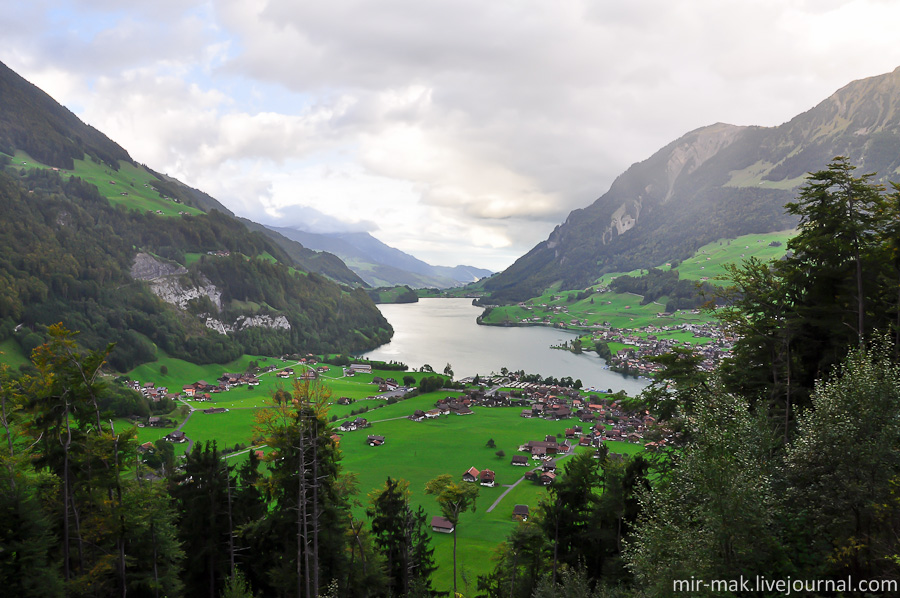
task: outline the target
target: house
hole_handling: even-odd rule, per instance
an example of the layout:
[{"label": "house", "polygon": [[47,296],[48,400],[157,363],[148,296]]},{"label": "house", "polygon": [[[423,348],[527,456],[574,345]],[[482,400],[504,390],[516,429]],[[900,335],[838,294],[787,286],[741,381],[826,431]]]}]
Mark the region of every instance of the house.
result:
[{"label": "house", "polygon": [[432,517],[431,525],[433,532],[446,533],[453,533],[455,528],[453,524],[447,519],[443,517],[437,516]]},{"label": "house", "polygon": [[513,512],[513,518],[522,521],[527,521],[529,513],[529,507],[526,505],[515,505]]},{"label": "house", "polygon": [[372,369],[371,365],[365,364],[351,364],[349,367],[349,372],[352,374],[361,373],[372,374]]},{"label": "house", "polygon": [[528,466],[528,459],[524,456],[517,455],[512,457],[511,464],[515,466]]},{"label": "house", "polygon": [[385,442],[385,436],[369,435],[367,438],[367,443],[371,446],[382,446]]},{"label": "house", "polygon": [[547,472],[555,472],[557,466],[556,464],[556,460],[547,460],[541,465],[542,471]]},{"label": "house", "polygon": [[170,442],[174,442],[181,443],[186,442],[187,439],[183,431],[177,430],[166,435],[165,439]]},{"label": "house", "polygon": [[342,397],[337,400],[337,404],[342,405],[349,405],[353,402],[352,401],[349,397]]},{"label": "house", "polygon": [[415,410],[413,414],[409,417],[412,421],[419,422],[423,421],[426,416],[424,410]]},{"label": "house", "polygon": [[140,445],[137,449],[138,453],[153,452],[155,447],[153,442],[148,441]]},{"label": "house", "polygon": [[555,479],[556,474],[552,472],[545,472],[540,475],[540,480],[542,485],[546,486],[552,484]]},{"label": "house", "polygon": [[469,407],[463,404],[455,403],[451,404],[449,408],[451,412],[457,415],[470,415],[474,413]]},{"label": "house", "polygon": [[438,418],[441,414],[441,410],[439,409],[433,409],[426,412],[425,413],[425,417],[429,419]]},{"label": "house", "polygon": [[153,426],[157,426],[161,425],[161,421],[160,417],[156,416],[152,416],[148,418],[148,425]]},{"label": "house", "polygon": [[476,468],[472,467],[462,475],[462,480],[468,482],[474,482],[479,479],[480,472]]},{"label": "house", "polygon": [[364,428],[370,426],[369,422],[365,419],[360,417],[356,417],[358,418],[351,420],[347,420],[341,423],[338,427],[341,431],[345,432],[354,431],[358,429]]},{"label": "house", "polygon": [[559,452],[559,444],[553,436],[548,436],[548,439],[544,441],[530,441],[519,448],[519,450],[529,452],[534,456],[537,454],[541,455],[554,454]]},{"label": "house", "polygon": [[493,487],[495,484],[495,473],[491,470],[487,469],[480,472],[479,476],[480,480],[480,484],[483,486]]}]

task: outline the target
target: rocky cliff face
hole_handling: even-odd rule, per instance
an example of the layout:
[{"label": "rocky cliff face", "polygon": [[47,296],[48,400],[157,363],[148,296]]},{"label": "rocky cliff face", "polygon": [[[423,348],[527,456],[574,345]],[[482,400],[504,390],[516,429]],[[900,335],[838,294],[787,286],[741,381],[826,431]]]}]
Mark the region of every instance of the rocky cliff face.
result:
[{"label": "rocky cliff face", "polygon": [[147,253],[137,253],[131,268],[131,274],[133,278],[149,282],[152,292],[166,302],[175,305],[180,309],[185,310],[190,301],[204,296],[208,297],[217,309],[222,309],[221,292],[203,276],[200,281],[200,285],[194,284],[188,276],[188,271],[181,265],[161,260]]},{"label": "rocky cliff face", "polygon": [[[223,309],[222,292],[206,278],[201,276],[198,285],[193,282],[185,268],[179,264],[164,261],[146,253],[137,253],[131,268],[132,277],[149,283],[152,292],[166,302],[186,311],[190,301],[206,296],[218,311]],[[291,330],[291,325],[284,315],[240,315],[230,324],[210,314],[201,314],[207,327],[225,334],[254,327]]]}]

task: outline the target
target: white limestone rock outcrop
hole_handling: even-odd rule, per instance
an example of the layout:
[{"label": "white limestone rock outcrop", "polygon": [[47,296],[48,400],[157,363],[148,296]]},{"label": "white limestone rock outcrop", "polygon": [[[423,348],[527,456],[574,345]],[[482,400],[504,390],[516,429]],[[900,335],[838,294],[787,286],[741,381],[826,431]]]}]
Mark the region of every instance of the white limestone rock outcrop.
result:
[{"label": "white limestone rock outcrop", "polygon": [[[222,293],[213,283],[204,277],[200,277],[200,284],[195,284],[188,276],[188,271],[179,264],[162,260],[146,253],[137,253],[130,271],[134,279],[148,282],[152,292],[164,301],[185,311],[191,300],[206,296],[219,311],[223,308]],[[231,333],[254,327],[289,330],[292,326],[284,315],[239,315],[233,323],[227,323],[209,314],[201,315],[206,326],[223,334]]]}]

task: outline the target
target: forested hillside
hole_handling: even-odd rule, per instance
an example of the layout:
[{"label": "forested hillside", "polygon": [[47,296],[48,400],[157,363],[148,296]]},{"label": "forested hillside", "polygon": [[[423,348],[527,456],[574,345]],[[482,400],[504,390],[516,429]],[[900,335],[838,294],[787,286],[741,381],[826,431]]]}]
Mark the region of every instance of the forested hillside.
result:
[{"label": "forested hillside", "polygon": [[[0,207],[8,216],[0,221],[0,329],[3,339],[14,333],[26,352],[43,342],[45,326],[61,321],[72,329],[81,331],[83,344],[96,349],[115,342],[109,364],[122,372],[155,357],[157,347],[172,355],[198,362],[226,362],[244,352],[272,354],[305,350],[360,350],[387,341],[392,331],[363,289],[341,288],[317,274],[299,274],[284,264],[291,261],[263,235],[249,232],[239,221],[214,211],[206,215],[169,218],[115,208],[92,186],[49,170],[15,170],[7,161],[0,178]],[[132,278],[130,270],[139,250],[186,267],[188,253],[205,254],[187,268],[186,285],[205,277],[221,291],[221,307],[196,299],[185,312],[163,302],[145,284]],[[243,314],[284,314],[291,330],[250,327],[225,335],[212,331],[195,315],[205,313],[223,320]],[[227,258],[204,255],[215,251],[231,253]],[[278,261],[260,259],[264,255],[274,256]]]},{"label": "forested hillside", "polygon": [[275,354],[308,351],[359,351],[388,341],[393,330],[363,290],[337,285],[333,280],[356,286],[365,284],[335,256],[316,253],[268,231],[255,233],[207,194],[133,164],[127,152],[4,66],[0,65],[0,203],[4,216],[0,221],[0,342],[14,335],[26,354],[46,340],[46,327],[59,322],[81,333],[81,342],[93,350],[114,344],[108,363],[120,372],[156,358],[158,349],[196,363],[226,362],[245,352]]}]

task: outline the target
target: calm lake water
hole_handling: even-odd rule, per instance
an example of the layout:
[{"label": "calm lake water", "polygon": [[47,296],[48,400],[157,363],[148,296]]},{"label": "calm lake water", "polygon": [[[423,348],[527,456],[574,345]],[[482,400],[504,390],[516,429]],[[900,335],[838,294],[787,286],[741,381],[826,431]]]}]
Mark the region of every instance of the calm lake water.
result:
[{"label": "calm lake water", "polygon": [[415,370],[427,363],[440,373],[449,362],[456,378],[500,372],[502,367],[559,378],[567,376],[581,380],[584,386],[613,391],[625,390],[631,396],[638,394],[648,381],[626,376],[605,369],[605,362],[592,351],[579,355],[549,347],[576,338],[573,333],[549,327],[509,327],[479,326],[475,320],[483,310],[471,304],[471,299],[433,299],[420,299],[418,303],[378,305],[380,309],[395,331],[392,341],[363,355],[372,359],[403,362]]}]

